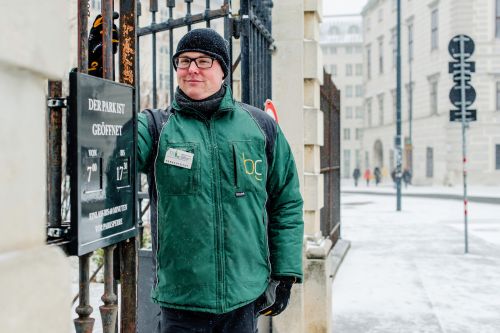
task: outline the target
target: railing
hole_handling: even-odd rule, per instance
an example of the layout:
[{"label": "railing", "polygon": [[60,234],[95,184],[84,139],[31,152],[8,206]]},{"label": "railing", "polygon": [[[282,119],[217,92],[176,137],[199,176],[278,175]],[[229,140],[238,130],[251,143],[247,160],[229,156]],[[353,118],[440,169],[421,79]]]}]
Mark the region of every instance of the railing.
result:
[{"label": "railing", "polygon": [[340,210],[340,118],[340,92],[332,81],[331,75],[324,72],[324,83],[320,89],[321,98],[320,101],[320,107],[324,114],[324,146],[320,148],[321,160],[321,171],[324,175],[324,206],[321,210],[321,219],[320,219],[322,235],[331,239],[334,246],[341,235]]},{"label": "railing", "polygon": [[[175,49],[176,41],[183,33],[197,26],[211,27],[222,32],[229,45],[230,57],[233,69],[241,65],[242,101],[262,108],[265,100],[271,97],[271,53],[274,49],[274,41],[271,35],[271,15],[272,1],[261,0],[257,1],[243,0],[237,13],[233,13],[230,0],[204,1],[186,0],[182,1],[166,0],[165,7],[160,8],[158,0],[151,0],[144,6],[150,13],[150,20],[144,27],[139,23],[146,19],[142,14],[142,2],[135,0],[119,0],[119,30],[118,81],[135,87],[135,98],[136,112],[145,107],[165,107],[174,97],[174,73],[170,62]],[[136,333],[138,329],[138,251],[143,245],[145,230],[143,221],[149,209],[149,201],[146,192],[139,192],[137,215],[139,236],[104,249],[103,263],[90,275],[89,263],[92,253],[79,257],[79,293],[74,298],[72,303],[79,302],[75,310],[78,316],[74,321],[76,332],[92,333],[95,321],[90,301],[89,283],[99,271],[104,268],[104,293],[101,298],[104,304],[100,307],[104,333]],[[49,107],[47,180],[48,188],[48,243],[65,246],[64,234],[69,225],[69,183],[65,174],[65,161],[62,150],[65,141],[62,132],[63,113],[62,82],[49,82],[49,99],[57,103]],[[111,33],[114,0],[101,0],[101,11],[103,18],[103,77],[113,81],[115,77],[114,57],[112,51]],[[78,66],[75,70],[87,74],[88,64],[88,42],[89,0],[78,0]],[[241,48],[237,60],[233,61],[233,40],[242,37]],[[233,85],[233,72],[226,79],[228,84]],[[121,282],[121,291],[118,295],[117,283]],[[183,9],[185,13],[180,17],[176,17]],[[118,296],[122,306],[118,310]],[[120,323],[116,322],[120,311]],[[143,43],[150,38],[150,44]]]}]

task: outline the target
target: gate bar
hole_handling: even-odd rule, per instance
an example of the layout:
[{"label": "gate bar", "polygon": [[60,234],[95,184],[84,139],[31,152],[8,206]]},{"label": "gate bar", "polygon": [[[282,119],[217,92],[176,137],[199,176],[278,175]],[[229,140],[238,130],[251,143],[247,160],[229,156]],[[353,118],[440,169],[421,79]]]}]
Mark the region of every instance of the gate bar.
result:
[{"label": "gate bar", "polygon": [[[136,238],[132,238],[119,244],[120,258],[121,285],[120,330],[121,333],[136,333],[137,329],[137,317],[136,313],[137,305],[137,242]],[[138,50],[138,44],[135,36],[137,17],[136,13],[138,4],[135,0],[120,0],[120,38],[119,74],[120,82],[134,86],[136,82],[136,65]],[[139,109],[138,99],[139,91],[139,86],[137,84],[135,94],[135,108]],[[138,177],[138,183],[140,183],[140,177]]]},{"label": "gate bar", "polygon": [[[101,298],[104,303],[105,304],[99,307],[101,314],[103,329],[103,333],[114,333],[115,329],[118,309],[117,302],[117,297],[113,291],[113,286],[114,282],[113,275],[113,250],[117,246],[114,245],[104,248],[104,286],[105,290],[103,295]],[[114,76],[112,35],[113,21],[113,0],[101,0],[102,19],[103,17],[102,38],[103,50],[102,54],[103,76],[104,79],[113,80]]]},{"label": "gate bar", "polygon": [[[89,303],[89,261],[91,253],[80,257],[79,258],[79,288],[80,300],[79,305],[75,310],[79,317],[74,320],[75,329],[77,333],[92,333],[95,319],[90,317],[93,310]],[[88,0],[78,0],[78,71],[82,73],[87,73],[88,69],[88,27],[89,5]]]}]

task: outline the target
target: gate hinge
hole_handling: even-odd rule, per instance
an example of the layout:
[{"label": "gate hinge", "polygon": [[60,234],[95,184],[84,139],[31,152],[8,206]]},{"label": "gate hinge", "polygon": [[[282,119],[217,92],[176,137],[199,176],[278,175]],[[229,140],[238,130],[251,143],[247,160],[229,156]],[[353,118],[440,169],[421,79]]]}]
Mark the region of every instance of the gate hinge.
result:
[{"label": "gate hinge", "polygon": [[236,16],[231,19],[232,25],[232,34],[235,39],[239,39],[241,35],[242,25],[242,21],[240,17],[239,17]]},{"label": "gate hinge", "polygon": [[47,228],[47,236],[55,238],[61,238],[65,237],[69,230],[69,226],[62,226],[60,227],[51,227]]},{"label": "gate hinge", "polygon": [[67,106],[67,99],[62,97],[57,97],[59,98],[48,98],[47,101],[47,106],[50,108],[66,108]]}]

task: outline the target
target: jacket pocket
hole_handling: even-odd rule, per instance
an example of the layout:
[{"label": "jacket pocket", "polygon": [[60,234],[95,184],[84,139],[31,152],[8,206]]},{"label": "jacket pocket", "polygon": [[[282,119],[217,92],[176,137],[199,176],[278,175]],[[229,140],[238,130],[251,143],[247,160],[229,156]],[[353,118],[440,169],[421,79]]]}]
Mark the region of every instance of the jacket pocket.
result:
[{"label": "jacket pocket", "polygon": [[[200,177],[200,166],[199,145],[196,143],[168,143],[165,150],[163,152],[163,156],[158,157],[162,159],[158,166],[156,178],[157,182],[161,182],[165,184],[164,193],[168,195],[190,195],[195,194],[199,191]],[[193,153],[191,167],[189,168],[176,165],[171,162],[166,162],[166,155],[169,149],[173,149],[191,154]]]},{"label": "jacket pocket", "polygon": [[233,167],[233,182],[237,197],[239,193],[243,194],[247,191],[251,191],[262,187],[265,191],[265,186],[267,174],[266,167],[266,162],[262,157],[264,150],[258,143],[250,140],[246,141],[235,141],[231,142],[231,147]]}]

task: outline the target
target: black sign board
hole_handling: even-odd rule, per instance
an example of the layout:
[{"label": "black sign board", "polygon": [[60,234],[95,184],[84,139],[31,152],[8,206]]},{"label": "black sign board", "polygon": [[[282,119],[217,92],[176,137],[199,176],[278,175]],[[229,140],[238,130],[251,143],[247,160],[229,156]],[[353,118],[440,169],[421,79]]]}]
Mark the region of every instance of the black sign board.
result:
[{"label": "black sign board", "polygon": [[70,89],[68,119],[68,158],[70,165],[71,203],[71,220],[69,254],[79,256],[116,243],[136,235],[135,211],[136,193],[135,169],[136,143],[135,116],[133,98],[133,87],[75,72],[70,74]]},{"label": "black sign board", "polygon": [[[461,122],[462,120],[462,111],[460,110],[450,110],[450,121],[454,121]],[[475,110],[465,110],[465,120],[466,122],[471,121],[476,121],[477,119],[477,111]]]},{"label": "black sign board", "polygon": [[[462,57],[465,59],[469,58],[474,52],[475,46],[474,42],[470,36],[464,35],[455,35],[450,41],[448,46],[448,50],[451,56],[456,59],[460,59]],[[463,44],[463,53],[461,48],[461,44]]]},{"label": "black sign board", "polygon": [[[449,97],[450,101],[454,106],[459,107],[461,106],[462,102],[462,92],[459,86],[454,85],[450,90]],[[474,102],[476,98],[476,92],[474,88],[469,84],[465,84],[464,89],[465,106],[467,107],[474,103]]]}]

